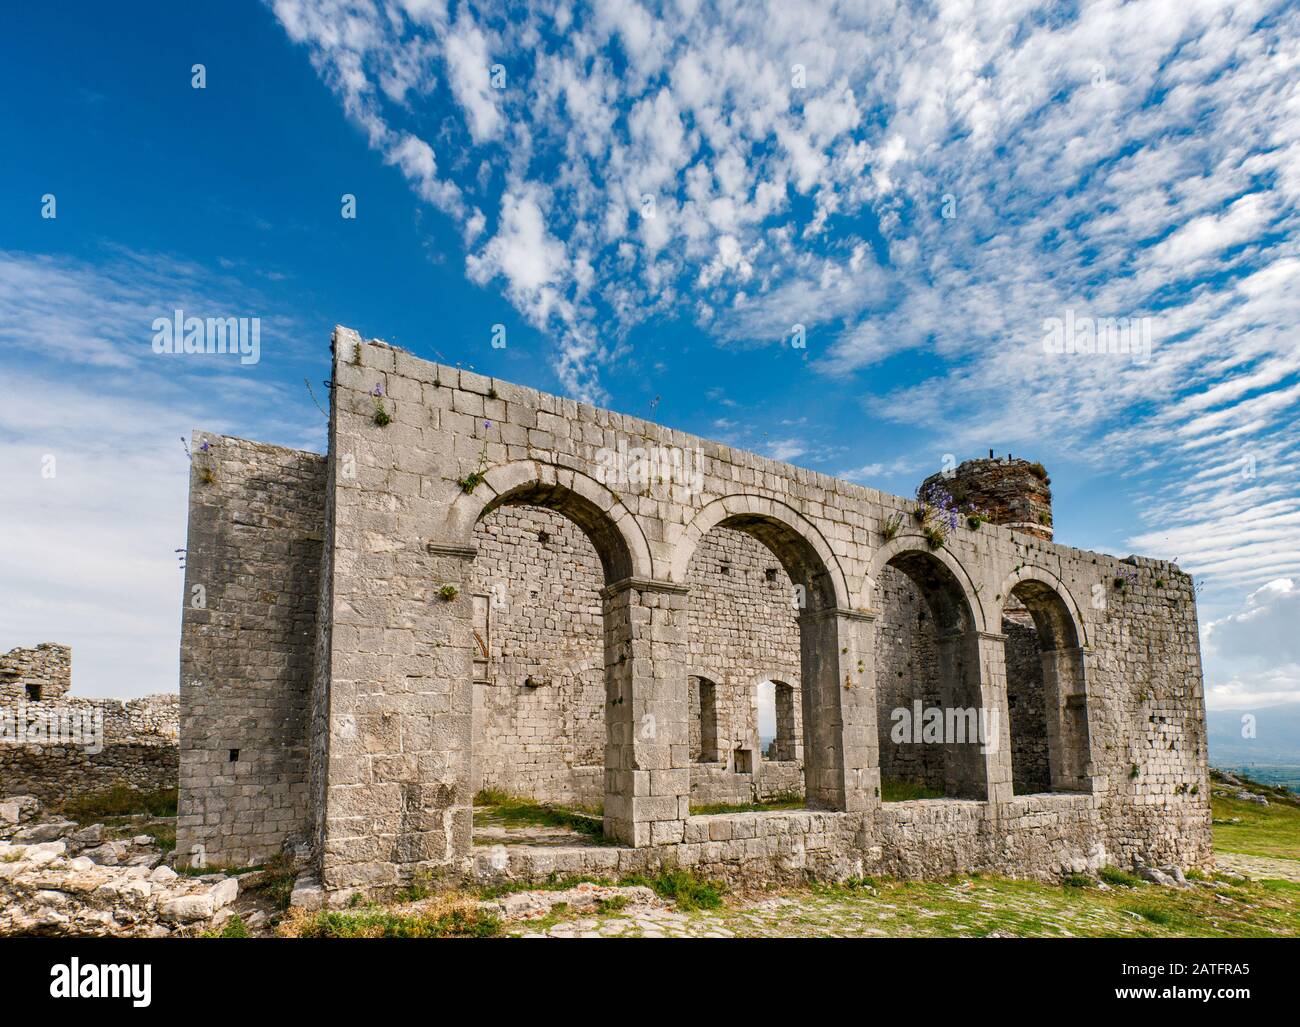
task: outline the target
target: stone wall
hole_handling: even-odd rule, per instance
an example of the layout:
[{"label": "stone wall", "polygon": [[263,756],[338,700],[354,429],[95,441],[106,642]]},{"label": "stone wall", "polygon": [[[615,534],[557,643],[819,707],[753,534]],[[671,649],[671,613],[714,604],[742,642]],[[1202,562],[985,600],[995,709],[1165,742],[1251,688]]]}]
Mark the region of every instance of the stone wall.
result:
[{"label": "stone wall", "polygon": [[308,786],[308,720],[324,523],[326,460],[318,455],[196,431],[193,437],[180,676],[181,755],[177,853],[182,861],[199,855],[210,863],[235,864],[263,861],[289,844],[307,841],[311,822]]},{"label": "stone wall", "polygon": [[[589,538],[567,517],[539,507],[498,507],[475,527],[476,555],[472,591],[475,613],[475,678],[473,788],[596,807],[603,803],[604,719],[605,695],[600,560]],[[799,693],[799,639],[791,582],[770,549],[742,532],[719,528],[707,535],[692,565],[688,641],[693,669],[717,688],[713,714],[720,759],[699,760],[700,713],[698,684],[694,684],[692,800],[697,803],[744,802],[802,791],[802,723]],[[759,737],[759,684],[774,679],[793,687],[792,752],[786,760],[765,759]],[[736,749],[746,754],[750,770],[737,771]]]},{"label": "stone wall", "polygon": [[18,647],[0,655],[0,702],[32,701],[37,702],[60,698],[69,691],[71,680],[71,650],[68,646],[46,642],[31,648]]},{"label": "stone wall", "polygon": [[[1210,859],[1203,699],[1192,582],[1172,564],[1079,551],[1001,524],[956,525],[939,544],[907,501],[632,418],[433,363],[340,328],[335,334],[328,485],[318,459],[282,452],[287,474],[268,465],[259,493],[281,481],[292,509],[323,509],[323,576],[309,552],[264,569],[302,568],[301,620],[320,608],[314,649],[290,631],[266,643],[299,678],[275,680],[267,695],[300,695],[314,660],[311,823],[322,886],[335,896],[394,888],[424,871],[478,873],[470,816],[474,789],[517,752],[569,775],[573,795],[599,780],[610,847],[562,857],[566,865],[684,863],[754,875],[869,869],[908,875],[980,870],[1045,877],[1070,867],[1142,860],[1202,865]],[[727,691],[727,664],[784,674],[798,686],[803,789],[811,812],[711,818],[689,812],[714,772],[700,770],[704,679],[718,685],[714,711],[745,707],[750,691]],[[1031,613],[1038,641],[1052,793],[1016,795],[1010,705],[1021,648],[1002,618],[1020,603]],[[881,712],[919,691],[946,705],[978,706],[993,717],[996,745],[946,745],[906,756],[884,751]],[[229,693],[182,729],[234,739],[242,725],[217,720],[261,679],[186,622],[187,665],[195,676],[226,677]],[[707,596],[699,571],[723,562],[710,548],[728,532],[761,544],[745,583],[774,604],[748,610],[749,597]],[[531,568],[538,581],[567,563],[576,574],[539,596],[515,628],[500,620],[483,652],[478,607],[492,604],[492,558],[509,594],[532,589],[513,567]],[[697,480],[624,480],[609,474],[612,451],[664,450],[692,460]],[[601,675],[555,687],[551,653],[528,651],[535,632],[574,633]],[[909,759],[949,798],[881,803],[881,772]],[[195,487],[191,533],[245,500],[242,487],[204,507],[202,479]],[[243,569],[259,539],[228,539],[226,568],[206,562],[218,584]],[[307,747],[305,715],[270,738],[253,722],[255,742]],[[604,695],[603,776],[590,773],[598,739],[593,701]],[[793,631],[775,619],[786,587],[802,596]],[[217,836],[236,817],[221,795],[203,818]],[[537,538],[510,554],[498,529],[512,521]],[[752,637],[714,638],[742,608]],[[493,669],[492,658],[510,666],[504,692],[488,701]],[[726,732],[751,723],[739,715],[716,733],[737,760]],[[723,609],[700,646],[700,615]],[[581,528],[590,550],[568,535],[557,517]],[[299,764],[287,761],[280,782],[294,788]],[[595,650],[593,594],[600,600],[600,650]],[[546,734],[556,724],[573,730],[561,743]],[[312,476],[292,470],[312,459]]]},{"label": "stone wall", "polygon": [[65,696],[55,701],[0,703],[0,793],[6,795],[30,794],[54,805],[70,797],[121,786],[150,791],[177,786],[178,748],[178,696],[156,695],[128,701]]}]

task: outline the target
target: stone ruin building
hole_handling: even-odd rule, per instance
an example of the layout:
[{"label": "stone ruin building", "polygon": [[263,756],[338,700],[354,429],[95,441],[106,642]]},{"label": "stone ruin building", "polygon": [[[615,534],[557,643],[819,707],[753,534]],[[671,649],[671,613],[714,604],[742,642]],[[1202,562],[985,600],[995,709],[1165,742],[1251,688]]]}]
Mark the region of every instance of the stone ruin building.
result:
[{"label": "stone ruin building", "polygon": [[18,647],[0,655],[0,703],[49,701],[61,698],[68,693],[71,683],[71,650],[68,646],[46,642],[29,649]]},{"label": "stone ruin building", "polygon": [[[1044,878],[1110,864],[1206,865],[1211,859],[1206,732],[1194,592],[1190,578],[1169,562],[1080,551],[1052,541],[1050,484],[1041,466],[1007,457],[970,461],[938,477],[955,509],[934,508],[595,407],[431,362],[340,327],[334,332],[327,456],[199,432],[194,436],[181,660],[180,858],[238,865],[296,849],[330,901],[390,890],[428,873],[451,879],[623,873],[679,864],[710,874],[757,879],[986,871]],[[475,845],[474,795],[486,789],[592,810],[602,818],[606,845]],[[787,809],[710,813],[708,809],[780,798]],[[958,733],[964,715],[987,724],[985,738]],[[921,732],[934,708],[947,731]]]},{"label": "stone ruin building", "polygon": [[128,700],[71,696],[71,647],[47,641],[32,648],[18,647],[0,655],[0,797],[29,795],[53,804],[70,797],[120,787],[149,791],[175,788],[178,770],[178,697],[171,693]]}]

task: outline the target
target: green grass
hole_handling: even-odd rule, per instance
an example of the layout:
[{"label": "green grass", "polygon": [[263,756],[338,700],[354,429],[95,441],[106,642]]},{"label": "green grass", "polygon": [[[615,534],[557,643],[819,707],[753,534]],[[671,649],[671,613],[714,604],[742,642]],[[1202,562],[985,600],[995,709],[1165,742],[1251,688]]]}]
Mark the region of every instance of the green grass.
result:
[{"label": "green grass", "polygon": [[148,815],[156,817],[175,817],[177,813],[178,790],[174,788],[149,791],[141,791],[118,785],[109,789],[65,799],[61,806],[63,814],[84,825],[112,817],[136,815]]},{"label": "green grass", "polygon": [[364,907],[356,911],[321,911],[292,920],[289,930],[293,936],[305,938],[423,938],[490,937],[501,933],[500,918],[480,911],[470,904],[449,904],[411,913],[397,913],[376,906]]},{"label": "green grass", "polygon": [[248,891],[262,894],[279,910],[288,910],[294,884],[298,875],[296,866],[291,858],[286,854],[281,853],[274,857],[260,868],[264,872],[262,877],[248,887]]},{"label": "green grass", "polygon": [[690,815],[711,815],[733,813],[760,812],[801,809],[806,808],[806,800],[802,795],[786,794],[758,802],[742,804],[713,804],[690,807]]},{"label": "green grass", "polygon": [[1259,792],[1270,798],[1268,807],[1218,794],[1223,789],[1238,790],[1229,786],[1215,784],[1212,797],[1214,849],[1219,852],[1300,860],[1300,808],[1271,796],[1267,790]]},{"label": "green grass", "polygon": [[881,783],[881,801],[886,802],[894,802],[944,798],[944,792],[930,788],[919,782],[898,779],[882,778]]},{"label": "green grass", "polygon": [[482,790],[474,797],[475,819],[480,826],[497,825],[509,828],[537,826],[567,828],[585,836],[591,841],[605,845],[602,820],[598,815],[509,795],[495,790]]},{"label": "green grass", "polygon": [[659,897],[673,901],[682,912],[700,909],[716,909],[722,906],[722,898],[726,886],[722,881],[704,879],[685,870],[664,870],[654,877],[637,874],[624,877],[619,883],[623,885],[641,885],[651,888]]},{"label": "green grass", "polygon": [[1099,873],[1100,879],[1107,884],[1116,887],[1136,888],[1144,884],[1143,878],[1118,868],[1108,866],[1102,868]]},{"label": "green grass", "polygon": [[220,931],[212,931],[204,932],[200,937],[209,938],[249,938],[246,924],[237,913],[225,923]]}]

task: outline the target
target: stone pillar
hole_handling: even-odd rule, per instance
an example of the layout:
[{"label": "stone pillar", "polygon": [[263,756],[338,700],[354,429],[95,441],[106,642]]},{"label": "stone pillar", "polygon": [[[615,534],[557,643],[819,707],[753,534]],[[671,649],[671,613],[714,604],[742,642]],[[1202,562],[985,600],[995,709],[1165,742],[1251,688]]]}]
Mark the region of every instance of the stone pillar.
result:
[{"label": "stone pillar", "polygon": [[876,705],[874,615],[838,609],[805,611],[800,615],[801,677],[803,694],[804,768],[806,801],[810,808],[858,812],[878,807],[880,780]]},{"label": "stone pillar", "polygon": [[[989,737],[985,746],[973,746],[972,750],[982,762],[987,802],[995,806],[1014,797],[1009,709],[1005,653],[1006,634],[994,632],[971,632],[967,635],[972,641],[977,655],[975,666],[979,674],[978,689],[983,718],[988,726]],[[981,748],[989,748],[989,752],[981,753]]]},{"label": "stone pillar", "polygon": [[[471,856],[472,811],[470,768],[472,721],[472,598],[467,587],[472,578],[473,548],[428,544],[424,552],[405,552],[404,569],[410,581],[405,599],[397,600],[388,624],[376,623],[374,604],[336,598],[328,714],[329,728],[322,881],[327,889],[386,887],[408,883],[420,867],[442,867]],[[349,575],[353,583],[365,580],[363,565]]]},{"label": "stone pillar", "polygon": [[687,648],[687,589],[677,584],[629,578],[601,591],[605,629],[606,725],[604,829],[607,837],[634,847],[683,842],[690,798],[689,699]]},{"label": "stone pillar", "polygon": [[1092,791],[1089,743],[1088,708],[1084,669],[1086,650],[1079,647],[1044,650],[1041,655],[1047,722],[1051,786],[1054,791]]}]

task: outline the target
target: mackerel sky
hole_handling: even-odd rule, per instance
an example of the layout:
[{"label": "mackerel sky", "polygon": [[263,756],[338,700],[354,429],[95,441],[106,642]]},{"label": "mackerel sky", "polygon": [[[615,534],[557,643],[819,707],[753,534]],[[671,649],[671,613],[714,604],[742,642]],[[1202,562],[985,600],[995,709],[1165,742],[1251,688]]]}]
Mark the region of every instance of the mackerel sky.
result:
[{"label": "mackerel sky", "polygon": [[[1300,489],[1296,473],[1300,368],[1300,7],[1292,3],[636,3],[494,5],[412,0],[231,2],[211,5],[78,3],[7,10],[0,36],[0,126],[7,144],[0,182],[0,648],[57,640],[74,645],[74,690],[88,695],[175,691],[187,472],[182,440],[195,426],[321,451],[329,332],[339,322],[427,357],[600,404],[904,496],[946,459],[1009,452],[1042,461],[1052,472],[1058,541],[1079,547],[1176,559],[1197,579],[1211,708],[1300,702]],[[198,317],[260,317],[261,360],[154,353],[152,323],[179,310]],[[1063,318],[1149,318],[1150,356],[1047,352],[1045,324]]]}]

